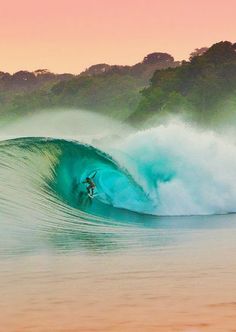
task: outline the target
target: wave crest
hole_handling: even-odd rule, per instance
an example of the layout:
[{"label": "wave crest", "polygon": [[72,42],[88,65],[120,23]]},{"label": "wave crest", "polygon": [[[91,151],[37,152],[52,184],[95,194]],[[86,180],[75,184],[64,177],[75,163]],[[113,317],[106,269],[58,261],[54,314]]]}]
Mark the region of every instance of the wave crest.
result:
[{"label": "wave crest", "polygon": [[[219,214],[235,212],[236,188],[234,184],[236,179],[236,149],[234,144],[212,133],[198,132],[182,124],[171,124],[133,134],[106,147],[102,150],[79,142],[60,139],[28,138],[5,141],[1,142],[1,172],[2,184],[6,184],[1,193],[2,201],[10,199],[11,186],[7,186],[6,176],[12,176],[14,180],[14,193],[17,204],[25,205],[21,196],[23,189],[35,206],[42,198],[46,201],[53,198],[67,206],[89,215],[117,218],[126,210],[142,214],[163,215],[161,216],[182,215]],[[97,173],[95,180],[96,184],[96,196],[91,202],[86,193],[86,188],[82,181],[96,171]],[[34,193],[40,198],[36,201]]]}]

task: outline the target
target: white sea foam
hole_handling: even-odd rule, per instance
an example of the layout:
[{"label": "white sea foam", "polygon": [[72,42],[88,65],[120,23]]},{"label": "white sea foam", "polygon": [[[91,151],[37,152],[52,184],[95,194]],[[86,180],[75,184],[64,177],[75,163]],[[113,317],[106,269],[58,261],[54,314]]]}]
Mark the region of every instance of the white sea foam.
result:
[{"label": "white sea foam", "polygon": [[[224,137],[211,132],[197,130],[181,122],[177,122],[138,132],[131,135],[118,144],[117,143],[114,152],[110,151],[123,167],[127,168],[132,175],[154,202],[156,207],[152,213],[163,215],[182,215],[227,213],[236,211],[236,146]],[[121,153],[125,151],[125,155]]]}]

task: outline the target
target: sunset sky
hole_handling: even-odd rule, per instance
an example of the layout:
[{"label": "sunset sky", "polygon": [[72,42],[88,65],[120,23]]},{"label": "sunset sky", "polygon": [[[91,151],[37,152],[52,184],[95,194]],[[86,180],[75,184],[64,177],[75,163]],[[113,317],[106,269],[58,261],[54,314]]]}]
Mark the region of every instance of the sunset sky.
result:
[{"label": "sunset sky", "polygon": [[188,58],[189,53],[197,47],[208,46],[218,41],[225,40],[236,42],[236,22],[235,18],[236,0],[104,0],[1,0],[0,15],[0,40],[1,44],[0,71],[34,70],[40,68],[46,68],[55,72],[67,72],[78,73],[93,64],[104,62],[111,64],[133,64],[139,62],[148,53],[158,51],[171,53],[178,60]]}]

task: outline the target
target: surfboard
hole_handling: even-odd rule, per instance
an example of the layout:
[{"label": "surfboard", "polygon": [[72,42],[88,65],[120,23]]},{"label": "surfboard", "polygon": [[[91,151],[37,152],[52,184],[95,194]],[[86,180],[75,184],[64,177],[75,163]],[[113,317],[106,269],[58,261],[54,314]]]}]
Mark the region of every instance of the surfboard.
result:
[{"label": "surfboard", "polygon": [[93,194],[95,195],[88,194],[88,196],[92,199],[97,196],[100,194]]}]

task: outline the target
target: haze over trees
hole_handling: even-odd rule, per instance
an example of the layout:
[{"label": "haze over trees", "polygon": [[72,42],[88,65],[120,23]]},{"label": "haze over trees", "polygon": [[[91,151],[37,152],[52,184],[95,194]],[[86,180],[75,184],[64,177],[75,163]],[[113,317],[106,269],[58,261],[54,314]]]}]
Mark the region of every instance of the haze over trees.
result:
[{"label": "haze over trees", "polygon": [[[59,82],[71,79],[75,75],[69,74],[55,74],[50,72],[46,69],[39,69],[33,72],[23,71],[19,71],[13,74],[12,75],[6,72],[0,71],[0,113],[7,113],[22,112],[26,111],[26,109],[18,107],[18,102],[25,104],[29,103],[33,100],[29,97],[35,93],[35,99],[37,99],[37,107],[42,107],[46,106],[44,100],[40,98],[44,93],[48,93],[52,86]],[[32,110],[34,110],[34,104],[32,104]]]},{"label": "haze over trees", "polygon": [[[38,70],[34,73],[24,72],[20,72],[13,75],[4,74],[9,76],[8,80],[10,84],[2,86],[2,91],[6,91],[10,92],[5,100],[5,110],[8,112],[13,112],[17,114],[21,112],[28,112],[42,108],[62,107],[71,108],[80,108],[108,113],[114,117],[121,119],[127,118],[136,108],[141,97],[139,92],[147,85],[155,70],[160,69],[179,66],[180,62],[175,62],[173,57],[165,53],[153,53],[145,57],[143,61],[132,66],[128,66],[101,64],[93,65],[77,76],[67,74],[57,75],[51,73],[46,70]],[[20,76],[19,81],[16,76]]]},{"label": "haze over trees", "polygon": [[34,72],[20,71],[12,75],[0,71],[0,110],[2,114],[21,114],[27,112],[35,112],[47,108],[81,108],[103,113],[138,126],[142,125],[153,118],[176,114],[180,114],[200,124],[214,124],[236,113],[236,44],[226,41],[215,44],[209,48],[203,47],[191,52],[189,61],[176,62],[170,54],[157,52],[149,54],[140,62],[132,66],[110,65],[104,63],[91,66],[79,75],[64,74],[58,75],[51,73],[45,69],[41,69]]}]

